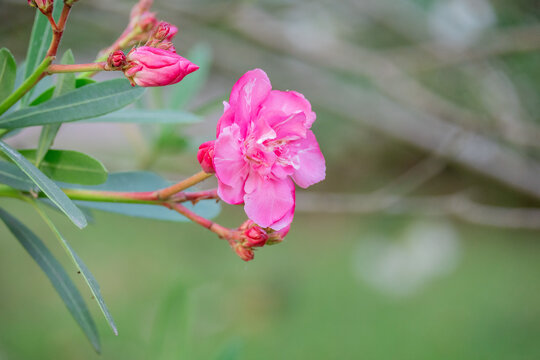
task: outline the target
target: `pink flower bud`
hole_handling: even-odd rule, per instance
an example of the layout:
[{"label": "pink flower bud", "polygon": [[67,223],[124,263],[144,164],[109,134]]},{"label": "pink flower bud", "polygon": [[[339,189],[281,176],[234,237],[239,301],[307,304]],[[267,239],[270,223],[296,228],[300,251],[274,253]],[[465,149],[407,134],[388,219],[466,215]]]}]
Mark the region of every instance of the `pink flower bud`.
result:
[{"label": "pink flower bud", "polygon": [[130,16],[131,19],[141,16],[145,12],[149,11],[153,3],[153,0],[141,0],[135,5],[134,5],[131,11]]},{"label": "pink flower bud", "polygon": [[140,26],[143,32],[148,32],[155,28],[158,22],[157,18],[155,17],[155,13],[149,12],[144,12],[140,17],[137,24]]},{"label": "pink flower bud", "polygon": [[112,69],[116,69],[121,68],[126,65],[126,57],[124,53],[122,51],[118,50],[119,51],[112,52],[109,56],[107,60],[107,65]]},{"label": "pink flower bud", "polygon": [[168,36],[171,28],[171,25],[168,23],[163,21],[158,24],[156,29],[153,35],[153,38],[161,41],[167,39]]},{"label": "pink flower bud", "polygon": [[172,42],[168,41],[165,40],[151,46],[159,49],[168,50],[166,51],[176,52],[176,50],[174,45]]},{"label": "pink flower bud", "polygon": [[144,87],[162,86],[171,85],[179,82],[187,75],[197,70],[199,67],[188,60],[170,51],[145,46],[132,49],[127,56],[127,65],[124,71],[125,76],[129,79],[133,86],[138,85]]},{"label": "pink flower bud", "polygon": [[168,34],[166,38],[166,40],[171,41],[176,35],[178,31],[178,28],[175,26],[171,24],[170,25],[170,26]]},{"label": "pink flower bud", "polygon": [[249,247],[260,247],[264,246],[269,238],[267,232],[252,221],[248,220],[239,228],[244,230],[241,235],[242,239],[245,241],[245,245]]},{"label": "pink flower bud", "polygon": [[269,245],[273,245],[282,242],[284,238],[288,233],[290,229],[290,225],[289,225],[284,228],[280,230],[269,233],[269,237],[267,243]]},{"label": "pink flower bud", "polygon": [[207,173],[215,173],[213,162],[214,152],[214,145],[215,141],[209,141],[200,145],[197,155],[197,158],[203,170]]}]

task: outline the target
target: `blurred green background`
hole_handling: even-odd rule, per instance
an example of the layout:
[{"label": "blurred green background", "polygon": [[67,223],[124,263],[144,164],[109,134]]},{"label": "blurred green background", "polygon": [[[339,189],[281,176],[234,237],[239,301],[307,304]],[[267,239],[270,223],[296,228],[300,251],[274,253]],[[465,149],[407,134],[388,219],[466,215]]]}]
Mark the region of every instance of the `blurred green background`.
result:
[{"label": "blurred green background", "polygon": [[[196,171],[195,148],[213,136],[221,105],[237,78],[250,68],[264,68],[276,89],[293,89],[306,94],[318,116],[314,129],[327,161],[327,180],[305,191],[298,191],[297,214],[285,243],[259,250],[253,262],[245,263],[211,233],[192,224],[160,222],[94,212],[95,222],[82,232],[53,211],[51,216],[96,277],[121,334],[113,336],[81,279],[71,272],[90,306],[101,333],[103,354],[96,355],[41,271],[3,225],[0,229],[0,359],[521,359],[540,359],[540,209],[540,6],[537,0],[353,0],[331,1],[268,0],[264,1],[154,0],[158,17],[180,27],[175,42],[179,54],[192,54],[195,46],[212,52],[209,80],[187,108],[204,116],[204,122],[188,127],[139,127],[130,125],[72,124],[62,126],[55,147],[89,152],[104,162],[110,171],[148,169],[175,181]],[[126,25],[132,1],[79,1],[74,8],[60,51],[72,48],[78,62],[91,61],[99,50],[110,44]],[[24,58],[34,12],[21,0],[0,0],[0,46],[9,48],[20,62]],[[70,270],[71,265],[42,221],[24,204],[2,199],[0,203],[29,224]],[[245,220],[241,207],[223,206],[217,221],[232,228]],[[14,147],[34,147],[40,129],[28,129],[9,140]],[[147,105],[168,94],[166,87],[161,94],[148,93]]]}]

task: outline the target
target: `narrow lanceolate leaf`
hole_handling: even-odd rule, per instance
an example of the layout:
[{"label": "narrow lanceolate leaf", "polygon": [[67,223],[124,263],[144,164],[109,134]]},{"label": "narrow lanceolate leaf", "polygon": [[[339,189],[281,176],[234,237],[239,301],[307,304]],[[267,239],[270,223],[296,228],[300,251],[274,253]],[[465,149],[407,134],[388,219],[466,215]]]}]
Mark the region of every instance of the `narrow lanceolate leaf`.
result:
[{"label": "narrow lanceolate leaf", "polygon": [[10,95],[14,88],[17,70],[16,62],[9,50],[3,47],[0,51],[0,103]]},{"label": "narrow lanceolate leaf", "polygon": [[132,87],[126,79],[116,79],[108,81],[91,84],[68,93],[35,106],[16,111],[0,119],[0,128],[18,128],[39,125],[68,122],[96,117],[123,108],[140,97],[144,91],[144,88]]},{"label": "narrow lanceolate leaf", "polygon": [[200,122],[200,117],[190,112],[177,110],[156,110],[134,109],[127,109],[115,112],[99,117],[87,120],[84,122],[105,122],[128,123],[151,124],[182,124]]},{"label": "narrow lanceolate leaf", "polygon": [[[98,185],[103,183],[107,180],[108,174],[106,169],[100,161],[88,155],[76,151],[64,150],[58,150],[52,149],[47,152],[40,165],[40,169],[45,175],[54,180],[68,183],[86,185]],[[37,150],[21,150],[18,152],[31,162],[35,164]]]},{"label": "narrow lanceolate leaf", "polygon": [[[47,101],[54,97],[53,96],[55,92],[56,86],[52,86],[43,92],[31,102],[29,106],[35,106]],[[75,86],[77,89],[82,87],[96,82],[95,80],[86,78],[80,78],[75,80]]]},{"label": "narrow lanceolate leaf", "polygon": [[82,275],[91,291],[107,321],[116,335],[119,335],[113,319],[105,303],[100,291],[100,287],[96,280],[85,264],[76,253],[60,233],[57,228],[44,211],[39,206],[36,202],[32,202],[38,212],[39,213],[60,242],[62,246],[69,256],[77,268],[80,274]]},{"label": "narrow lanceolate leaf", "polygon": [[18,152],[2,141],[0,141],[0,150],[10,158],[43,192],[71,221],[80,228],[84,228],[87,224],[87,221],[84,215],[66,195],[60,189],[54,182],[47,177],[29,161]]},{"label": "narrow lanceolate leaf", "polygon": [[[44,125],[40,134],[40,136],[34,162],[38,168],[39,168],[44,156],[52,145],[61,125],[60,123],[56,124]],[[57,80],[54,92],[53,97],[57,97],[76,89],[76,78],[74,73],[62,73],[57,75]],[[61,60],[61,64],[74,64],[74,57],[71,50],[67,50],[64,54]]]},{"label": "narrow lanceolate leaf", "polygon": [[12,233],[29,254],[40,267],[60,296],[68,309],[89,340],[96,351],[100,353],[100,341],[96,326],[80,293],[69,277],[67,273],[41,240],[28,228],[23,224],[4,210],[0,208],[0,217]]},{"label": "narrow lanceolate leaf", "polygon": [[[37,8],[34,13],[36,13],[29,43],[25,64],[24,79],[29,77],[43,60],[46,54],[52,38],[52,32],[50,24],[47,18]],[[54,0],[53,18],[58,19],[63,7],[63,0]],[[22,99],[22,104],[27,105],[34,89],[33,87]]]},{"label": "narrow lanceolate leaf", "polygon": [[16,189],[25,191],[29,191],[36,188],[35,184],[15,165],[11,163],[4,161],[0,161],[0,183],[4,184]]}]

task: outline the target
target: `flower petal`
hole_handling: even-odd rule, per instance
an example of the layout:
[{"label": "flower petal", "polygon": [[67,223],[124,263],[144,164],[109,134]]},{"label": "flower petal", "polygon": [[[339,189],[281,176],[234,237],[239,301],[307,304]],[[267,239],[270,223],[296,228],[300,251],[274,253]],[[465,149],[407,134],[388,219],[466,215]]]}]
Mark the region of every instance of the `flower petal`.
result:
[{"label": "flower petal", "polygon": [[214,166],[218,180],[218,195],[226,202],[232,204],[238,204],[243,202],[244,188],[244,184],[249,172],[249,168],[242,151],[242,139],[240,136],[240,128],[235,124],[223,129],[215,143],[214,152]]},{"label": "flower petal", "polygon": [[[265,113],[269,111],[272,112],[279,111],[288,116],[292,114],[300,112],[305,114],[306,118],[305,123],[305,127],[309,129],[316,118],[316,114],[312,110],[310,102],[300,93],[293,91],[288,91],[272,90],[265,100],[261,107],[260,116],[265,116]],[[273,127],[273,122],[268,124]]]},{"label": "flower petal", "polygon": [[306,139],[300,139],[294,144],[297,149],[297,154],[296,152],[298,167],[292,176],[292,177],[296,184],[303,188],[306,188],[318,182],[322,181],[325,177],[326,166],[324,157],[320,149],[314,134],[311,130],[308,130]]},{"label": "flower petal", "polygon": [[245,205],[244,209],[249,218],[262,227],[270,227],[275,230],[279,230],[289,225],[293,218],[295,203],[295,190],[294,185],[290,178],[282,179],[264,179],[260,176],[258,180],[259,185],[255,187],[253,191],[245,195],[244,199]]}]

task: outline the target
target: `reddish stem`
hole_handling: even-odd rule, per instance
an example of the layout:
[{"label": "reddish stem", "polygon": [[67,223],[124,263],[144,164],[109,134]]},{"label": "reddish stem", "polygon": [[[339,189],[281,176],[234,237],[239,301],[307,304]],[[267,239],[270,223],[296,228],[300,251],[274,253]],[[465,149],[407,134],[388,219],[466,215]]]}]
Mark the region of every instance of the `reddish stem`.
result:
[{"label": "reddish stem", "polygon": [[57,53],[59,44],[62,37],[65,26],[69,13],[71,9],[71,5],[66,4],[65,3],[57,25],[51,15],[47,15],[51,24],[53,31],[53,38],[52,40],[46,56],[51,57],[55,57]]},{"label": "reddish stem", "polygon": [[48,73],[68,73],[75,72],[96,71],[100,71],[107,70],[107,62],[98,62],[100,63],[78,64],[53,64],[48,67],[47,70]]},{"label": "reddish stem", "polygon": [[184,206],[178,203],[172,204],[166,204],[164,205],[174,210],[183,215],[194,222],[204,227],[217,234],[221,238],[226,239],[230,244],[234,237],[234,231],[230,229],[224,227],[218,224],[195,213]]}]

